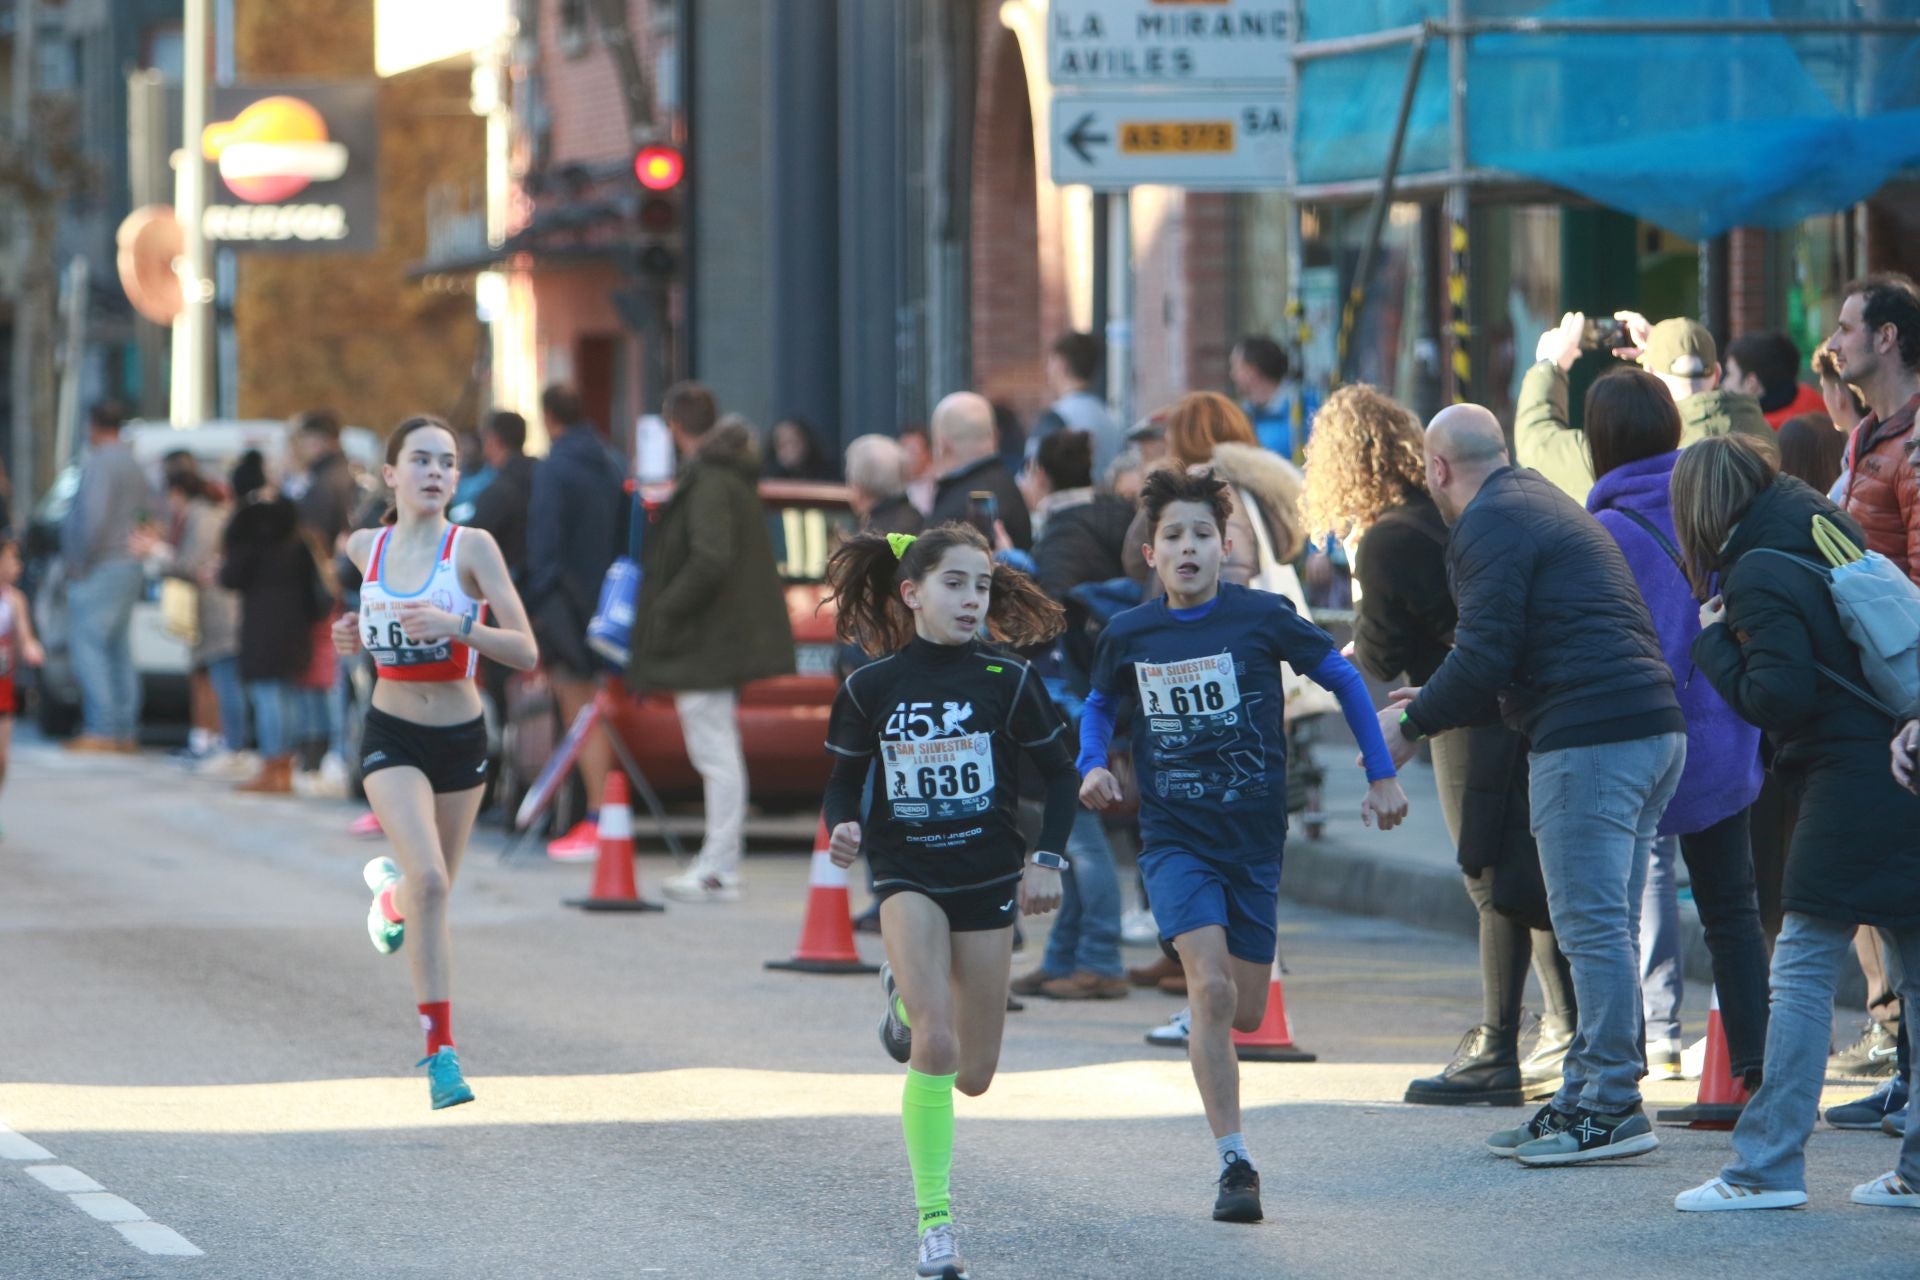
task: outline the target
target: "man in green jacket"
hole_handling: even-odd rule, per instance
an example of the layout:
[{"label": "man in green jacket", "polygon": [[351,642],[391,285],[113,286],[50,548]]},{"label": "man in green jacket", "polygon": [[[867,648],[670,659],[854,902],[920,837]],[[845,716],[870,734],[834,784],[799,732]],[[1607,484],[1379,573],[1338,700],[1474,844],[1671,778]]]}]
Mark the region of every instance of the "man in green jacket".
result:
[{"label": "man in green jacket", "polygon": [[785,596],[758,491],[760,449],[751,427],[738,417],[719,421],[712,393],[698,384],[682,383],[667,390],[662,409],[681,461],[674,492],[644,537],[642,583],[636,607],[627,684],[636,691],[671,690],[691,763],[702,778],[707,829],[700,853],[687,872],[665,881],[664,892],[679,901],[726,902],[739,899],[747,782],[737,717],[738,690],[751,681],[795,672],[795,651]]},{"label": "man in green jacket", "polygon": [[[1638,313],[1623,311],[1615,315],[1626,324],[1631,346],[1614,349],[1616,357],[1635,360],[1665,383],[1677,403],[1683,426],[1681,448],[1707,437],[1737,431],[1774,443],[1774,436],[1755,397],[1719,389],[1721,370],[1713,337],[1703,325],[1678,317],[1653,325]],[[1581,353],[1586,316],[1577,312],[1566,314],[1560,325],[1539,337],[1535,364],[1524,377],[1517,406],[1515,425],[1516,460],[1519,466],[1533,468],[1583,505],[1595,480],[1584,432],[1569,426],[1567,372]]]}]

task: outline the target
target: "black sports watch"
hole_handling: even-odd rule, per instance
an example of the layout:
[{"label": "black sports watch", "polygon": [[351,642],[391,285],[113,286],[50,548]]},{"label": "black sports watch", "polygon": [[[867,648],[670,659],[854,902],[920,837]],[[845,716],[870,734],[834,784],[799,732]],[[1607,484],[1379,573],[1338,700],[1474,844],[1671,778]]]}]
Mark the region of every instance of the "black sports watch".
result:
[{"label": "black sports watch", "polygon": [[1034,865],[1061,872],[1067,871],[1070,867],[1069,861],[1059,854],[1050,852],[1036,851],[1030,855],[1029,861]]}]

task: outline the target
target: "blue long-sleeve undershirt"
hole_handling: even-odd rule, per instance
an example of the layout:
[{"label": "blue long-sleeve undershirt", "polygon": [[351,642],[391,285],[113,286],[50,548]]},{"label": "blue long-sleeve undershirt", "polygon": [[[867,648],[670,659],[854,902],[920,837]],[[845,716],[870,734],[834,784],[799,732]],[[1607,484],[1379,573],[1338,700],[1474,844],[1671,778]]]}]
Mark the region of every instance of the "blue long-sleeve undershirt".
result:
[{"label": "blue long-sleeve undershirt", "polygon": [[[1341,705],[1343,716],[1361,748],[1369,781],[1377,781],[1397,776],[1363,680],[1356,668],[1336,651],[1330,651],[1314,669],[1304,674],[1335,695]],[[1077,766],[1083,776],[1095,767],[1106,767],[1115,718],[1115,701],[1096,688],[1087,698],[1080,721],[1080,744]],[[1169,609],[1177,620],[1190,621],[1205,617],[1212,609],[1213,601],[1192,610]]]}]

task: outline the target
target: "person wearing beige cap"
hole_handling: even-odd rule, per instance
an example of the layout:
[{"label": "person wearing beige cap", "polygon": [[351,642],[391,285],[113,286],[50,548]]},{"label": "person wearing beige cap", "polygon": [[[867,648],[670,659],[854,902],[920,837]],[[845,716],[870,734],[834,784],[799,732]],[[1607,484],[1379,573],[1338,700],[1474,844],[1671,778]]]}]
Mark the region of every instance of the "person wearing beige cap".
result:
[{"label": "person wearing beige cap", "polygon": [[[1611,348],[1616,357],[1636,361],[1660,380],[1673,396],[1682,418],[1681,448],[1714,435],[1741,432],[1772,443],[1774,436],[1755,397],[1721,389],[1717,347],[1709,330],[1694,321],[1679,317],[1653,324],[1637,312],[1621,311],[1614,314],[1624,330],[1626,344]],[[1581,503],[1594,483],[1591,459],[1584,433],[1569,426],[1567,372],[1584,349],[1591,349],[1589,319],[1580,312],[1569,312],[1557,327],[1542,334],[1536,346],[1536,363],[1523,380],[1515,420],[1516,462],[1540,472]]]}]

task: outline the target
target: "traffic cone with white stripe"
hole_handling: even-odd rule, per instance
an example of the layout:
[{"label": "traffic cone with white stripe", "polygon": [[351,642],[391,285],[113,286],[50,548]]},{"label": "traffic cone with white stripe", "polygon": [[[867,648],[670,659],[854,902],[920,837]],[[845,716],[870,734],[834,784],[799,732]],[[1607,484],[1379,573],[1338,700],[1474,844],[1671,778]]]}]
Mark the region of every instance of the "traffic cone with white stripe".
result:
[{"label": "traffic cone with white stripe", "polygon": [[1277,955],[1272,970],[1265,1015],[1259,1028],[1250,1033],[1235,1031],[1232,1038],[1239,1060],[1266,1062],[1317,1062],[1317,1054],[1302,1049],[1294,1043],[1289,1019],[1286,1010],[1280,967]]},{"label": "traffic cone with white stripe", "polygon": [[593,912],[647,912],[664,910],[664,905],[641,899],[636,886],[631,816],[629,808],[627,779],[621,771],[613,770],[607,776],[597,823],[598,856],[588,897],[563,900],[566,905]]},{"label": "traffic cone with white stripe", "polygon": [[820,819],[810,868],[808,903],[800,941],[791,959],[765,961],[766,969],[823,974],[870,974],[878,971],[878,966],[863,963],[857,951],[851,917],[846,870],[834,864],[828,851],[829,837],[823,814]]},{"label": "traffic cone with white stripe", "polygon": [[1655,1116],[1657,1122],[1705,1130],[1728,1130],[1733,1129],[1751,1095],[1743,1082],[1732,1075],[1729,1052],[1717,998],[1717,987],[1711,993],[1707,1026],[1706,1049],[1696,1104],[1688,1107],[1658,1110]]}]

